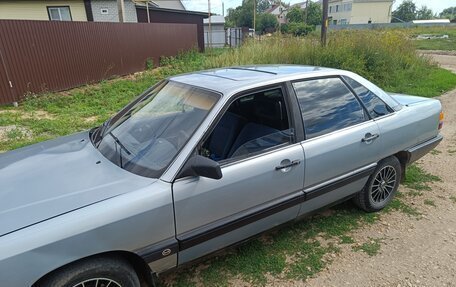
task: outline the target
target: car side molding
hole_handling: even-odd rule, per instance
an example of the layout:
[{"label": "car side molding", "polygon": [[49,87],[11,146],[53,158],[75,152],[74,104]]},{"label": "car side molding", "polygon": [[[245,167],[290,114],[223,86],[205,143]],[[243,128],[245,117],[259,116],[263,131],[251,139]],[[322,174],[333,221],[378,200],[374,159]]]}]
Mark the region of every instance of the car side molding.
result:
[{"label": "car side molding", "polygon": [[334,190],[371,175],[377,166],[377,162],[369,165],[346,174],[329,181],[317,185],[306,190],[296,192],[273,205],[255,211],[249,214],[241,216],[233,220],[222,219],[203,227],[188,231],[177,236],[179,244],[179,251],[182,251],[202,243],[219,236],[235,230],[249,224],[274,214],[325,194]]}]

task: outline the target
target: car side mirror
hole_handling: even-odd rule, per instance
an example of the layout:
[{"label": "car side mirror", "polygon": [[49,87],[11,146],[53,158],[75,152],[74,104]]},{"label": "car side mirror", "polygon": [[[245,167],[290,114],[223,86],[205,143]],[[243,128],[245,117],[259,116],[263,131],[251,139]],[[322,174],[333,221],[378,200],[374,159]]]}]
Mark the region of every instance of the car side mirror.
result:
[{"label": "car side mirror", "polygon": [[199,176],[214,179],[222,179],[222,172],[219,163],[206,157],[199,155],[193,155],[187,162],[180,173],[178,178],[189,176]]},{"label": "car side mirror", "polygon": [[387,114],[388,112],[388,111],[384,105],[376,105],[373,110],[378,116],[382,116]]}]

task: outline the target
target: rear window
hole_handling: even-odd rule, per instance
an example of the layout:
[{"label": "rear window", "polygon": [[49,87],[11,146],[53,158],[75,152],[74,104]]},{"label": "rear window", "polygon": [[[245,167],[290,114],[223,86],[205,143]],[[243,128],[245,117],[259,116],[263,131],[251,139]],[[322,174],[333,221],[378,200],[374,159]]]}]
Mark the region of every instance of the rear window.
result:
[{"label": "rear window", "polygon": [[365,106],[369,113],[372,118],[376,118],[390,113],[391,109],[376,95],[365,87],[356,81],[348,77],[343,76],[344,79],[354,91],[360,99]]}]

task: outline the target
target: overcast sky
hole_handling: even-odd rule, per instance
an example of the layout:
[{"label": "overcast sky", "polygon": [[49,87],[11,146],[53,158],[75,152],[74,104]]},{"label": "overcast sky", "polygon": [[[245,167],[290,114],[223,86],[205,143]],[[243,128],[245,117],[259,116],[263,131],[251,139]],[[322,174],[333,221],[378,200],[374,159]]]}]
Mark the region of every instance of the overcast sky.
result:
[{"label": "overcast sky", "polygon": [[[456,6],[456,0],[414,0],[418,8],[425,5],[432,9],[435,14],[435,12],[439,13],[444,9],[451,6]],[[242,0],[211,0],[211,9],[212,13],[222,14],[222,1],[225,7],[225,11],[229,8],[234,8],[242,4]],[[208,0],[182,0],[182,1],[188,10],[199,11],[208,11]],[[282,2],[292,4],[305,1],[306,0],[285,0]],[[393,6],[393,10],[404,1],[402,0],[396,0]]]}]

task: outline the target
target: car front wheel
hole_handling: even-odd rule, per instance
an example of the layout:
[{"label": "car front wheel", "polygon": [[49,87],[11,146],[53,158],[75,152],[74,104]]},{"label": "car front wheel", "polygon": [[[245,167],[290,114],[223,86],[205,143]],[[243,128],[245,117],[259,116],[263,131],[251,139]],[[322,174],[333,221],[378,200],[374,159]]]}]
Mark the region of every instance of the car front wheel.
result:
[{"label": "car front wheel", "polygon": [[377,166],[373,174],[369,178],[362,191],[355,196],[354,201],[358,207],[368,212],[373,212],[378,211],[386,207],[393,198],[397,191],[401,178],[401,165],[399,161],[396,157],[390,157],[380,161]]},{"label": "car front wheel", "polygon": [[61,268],[55,271],[44,278],[34,286],[41,287],[50,286],[73,287],[140,287],[139,279],[133,267],[127,262],[118,258],[95,258],[79,261]]}]

